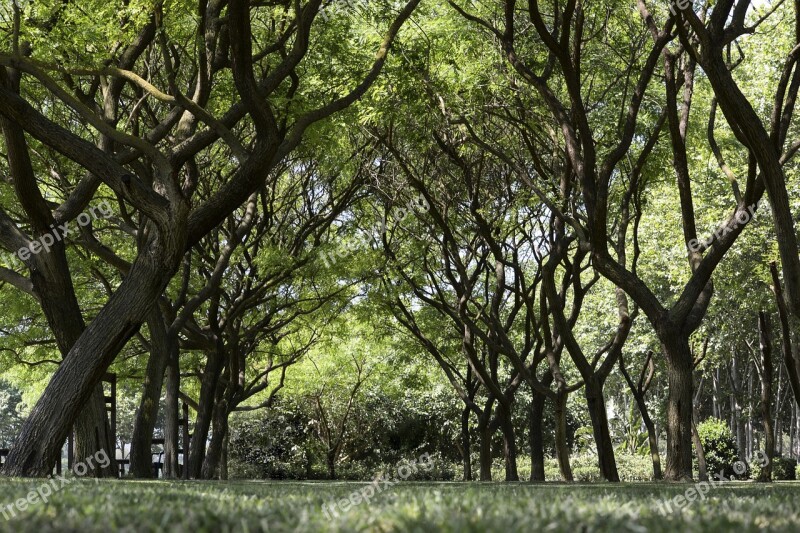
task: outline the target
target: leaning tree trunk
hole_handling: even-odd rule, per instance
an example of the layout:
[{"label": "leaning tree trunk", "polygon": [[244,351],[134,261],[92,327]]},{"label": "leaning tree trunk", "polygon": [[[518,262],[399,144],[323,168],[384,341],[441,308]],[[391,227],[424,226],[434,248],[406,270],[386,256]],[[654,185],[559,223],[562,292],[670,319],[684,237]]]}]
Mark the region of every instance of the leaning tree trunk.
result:
[{"label": "leaning tree trunk", "polygon": [[601,475],[606,481],[619,482],[619,478],[609,426],[603,390],[603,384],[599,377],[595,374],[585,381],[585,393],[595,441],[597,449],[599,466]]},{"label": "leaning tree trunk", "polygon": [[667,362],[668,395],[667,404],[667,450],[665,479],[672,481],[692,481],[692,439],[693,387],[693,361],[687,336],[671,330],[662,340],[662,346]]},{"label": "leaning tree trunk", "polygon": [[[58,458],[62,445],[78,415],[118,353],[139,328],[153,304],[178,268],[185,239],[179,244],[166,235],[160,235],[158,239],[153,239],[153,249],[139,255],[117,290],[72,347],[55,373],[24,424],[4,467],[3,474],[9,476],[48,476]],[[168,245],[173,250],[161,250]]]},{"label": "leaning tree trunk", "polygon": [[167,342],[167,333],[162,315],[155,306],[147,320],[148,328],[150,332],[150,343],[151,351],[147,366],[140,403],[135,416],[131,445],[130,464],[130,470],[134,477],[147,479],[153,477],[152,462],[152,439],[158,412],[165,370],[169,357]]}]

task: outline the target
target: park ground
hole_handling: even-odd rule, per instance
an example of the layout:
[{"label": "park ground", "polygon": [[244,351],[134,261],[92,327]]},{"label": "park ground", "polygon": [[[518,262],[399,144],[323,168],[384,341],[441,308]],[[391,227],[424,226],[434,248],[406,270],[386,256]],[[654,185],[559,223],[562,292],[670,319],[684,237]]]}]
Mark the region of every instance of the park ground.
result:
[{"label": "park ground", "polygon": [[[635,532],[695,531],[699,532],[800,531],[800,482],[780,482],[764,485],[748,482],[731,482],[708,488],[706,497],[670,511],[663,502],[684,496],[694,485],[641,483],[631,484],[569,484],[402,482],[339,514],[323,512],[323,504],[369,490],[363,482],[285,482],[275,481],[193,482],[72,480],[49,496],[47,503],[38,502],[8,518],[0,514],[0,532],[95,531],[246,532],[269,531],[281,532],[326,531],[501,532],[531,531],[576,533],[594,531]],[[7,505],[42,487],[43,480],[4,480],[0,480],[0,503],[8,516]]]}]

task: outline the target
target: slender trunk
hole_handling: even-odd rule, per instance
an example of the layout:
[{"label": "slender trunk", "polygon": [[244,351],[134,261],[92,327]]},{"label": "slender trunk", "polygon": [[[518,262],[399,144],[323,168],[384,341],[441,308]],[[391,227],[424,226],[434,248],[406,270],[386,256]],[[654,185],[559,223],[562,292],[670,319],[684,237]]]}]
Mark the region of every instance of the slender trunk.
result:
[{"label": "slender trunk", "polygon": [[773,370],[772,355],[772,344],[768,316],[762,310],[759,315],[760,348],[761,356],[760,369],[761,391],[760,406],[764,427],[765,440],[764,445],[764,452],[767,458],[767,463],[761,470],[758,481],[763,482],[772,481],[772,461],[774,457],[775,444],[772,423],[771,403]]},{"label": "slender trunk", "polygon": [[162,315],[155,306],[147,320],[148,328],[150,332],[150,345],[151,349],[142,390],[141,399],[135,417],[131,444],[130,465],[130,472],[137,478],[149,478],[153,477],[152,460],[152,439],[159,408],[165,370],[169,357],[167,342],[167,334]]},{"label": "slender trunk", "polygon": [[335,450],[329,450],[326,455],[326,459],[328,472],[328,476],[329,480],[336,480],[336,454]]},{"label": "slender trunk", "polygon": [[603,479],[613,482],[618,482],[619,478],[609,426],[603,390],[603,382],[594,374],[590,379],[586,380],[584,389],[593,430],[593,434],[597,449],[600,472]]},{"label": "slender trunk", "polygon": [[201,475],[203,479],[221,479],[219,471],[223,456],[224,448],[228,433],[228,422],[229,412],[227,400],[223,400],[214,408],[213,427],[213,431],[210,444],[202,465]]},{"label": "slender trunk", "polygon": [[463,468],[464,471],[463,476],[463,481],[472,481],[473,479],[471,457],[471,446],[469,428],[469,423],[471,411],[469,407],[464,407],[462,411],[461,420],[461,441]]},{"label": "slender trunk", "polygon": [[[164,441],[164,477],[168,479],[176,479],[180,477],[178,460],[179,450],[179,433],[180,401],[179,397],[180,385],[180,374],[179,347],[177,339],[170,337],[168,341],[168,361],[166,373],[165,414]],[[184,454],[184,465],[186,463]]]},{"label": "slender trunk", "polygon": [[492,481],[492,474],[491,470],[492,466],[492,432],[489,426],[488,414],[484,414],[479,420],[478,430],[480,442],[479,451],[480,475],[480,481]]},{"label": "slender trunk", "polygon": [[698,469],[700,481],[708,481],[709,479],[707,468],[707,464],[704,451],[695,420],[693,418],[692,425],[692,437],[698,460]]},{"label": "slender trunk", "polygon": [[556,454],[562,479],[570,482],[574,480],[569,457],[569,449],[567,443],[567,427],[566,422],[567,406],[566,408],[568,393],[563,388],[557,391],[554,403],[555,433],[555,444]]},{"label": "slender trunk", "polygon": [[665,479],[672,481],[690,481],[692,477],[692,443],[693,377],[692,372],[693,362],[687,336],[671,330],[661,341],[667,363],[668,393],[666,418],[667,424],[667,450]]},{"label": "slender trunk", "polygon": [[189,477],[195,479],[200,478],[202,471],[202,466],[206,451],[206,446],[212,418],[216,391],[224,360],[224,350],[219,346],[209,354],[202,377],[200,395],[197,414],[192,436],[189,455]]}]

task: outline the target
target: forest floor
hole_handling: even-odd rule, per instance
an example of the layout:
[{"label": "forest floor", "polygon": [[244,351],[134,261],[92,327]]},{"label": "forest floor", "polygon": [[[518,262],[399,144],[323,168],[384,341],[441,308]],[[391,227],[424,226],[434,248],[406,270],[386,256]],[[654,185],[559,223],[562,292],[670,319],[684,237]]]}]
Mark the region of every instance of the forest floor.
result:
[{"label": "forest floor", "polygon": [[[351,482],[287,482],[271,481],[193,482],[86,480],[50,480],[0,480],[0,532],[97,531],[254,532],[258,531],[293,532],[341,531],[488,532],[544,531],[577,533],[587,531],[642,532],[705,531],[800,531],[800,482],[781,482],[764,485],[749,482],[731,482],[718,485],[638,484],[572,484],[399,482],[390,486]],[[344,505],[344,499],[352,499],[355,505]]]}]

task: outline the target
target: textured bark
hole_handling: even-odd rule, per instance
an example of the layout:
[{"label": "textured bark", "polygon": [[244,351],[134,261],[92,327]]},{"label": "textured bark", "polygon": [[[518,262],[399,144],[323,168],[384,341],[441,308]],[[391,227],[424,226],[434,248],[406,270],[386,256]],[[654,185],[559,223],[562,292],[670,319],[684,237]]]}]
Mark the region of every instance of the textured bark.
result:
[{"label": "textured bark", "polygon": [[461,422],[461,447],[463,470],[463,481],[473,481],[471,450],[471,443],[469,427],[470,416],[471,412],[470,408],[467,406],[462,409]]},{"label": "textured bark", "polygon": [[155,307],[148,316],[147,322],[150,333],[150,354],[142,387],[141,399],[135,417],[132,437],[130,459],[130,471],[134,477],[146,479],[153,477],[152,460],[152,439],[159,408],[165,369],[169,358],[167,340],[167,334],[162,315]]},{"label": "textured bark", "polygon": [[562,479],[570,482],[574,480],[569,457],[569,448],[567,444],[567,426],[566,421],[568,393],[564,390],[559,390],[556,394],[556,398],[554,402],[555,436],[555,444],[556,454]]},{"label": "textured bark", "polygon": [[667,457],[665,473],[665,479],[673,481],[692,481],[692,451],[693,371],[693,360],[686,336],[675,332],[662,340],[662,348],[665,352],[667,363],[668,393],[666,418],[667,422]]},{"label": "textured bark", "polygon": [[608,481],[618,482],[619,480],[607,415],[602,383],[596,375],[585,383],[585,394],[592,425],[594,440],[597,448],[600,471],[602,478]]},{"label": "textured bark", "polygon": [[[179,397],[180,385],[180,373],[179,348],[176,339],[168,338],[168,359],[166,373],[165,416],[164,441],[164,454],[163,459],[164,477],[170,479],[180,478],[178,457],[179,453],[179,435],[180,401]],[[185,457],[184,453],[184,464],[186,464]]]},{"label": "textured bark", "polygon": [[177,268],[181,253],[165,254],[167,258],[172,257],[173,261],[163,264],[149,263],[150,255],[140,255],[118,289],[74,345],[62,364],[52,377],[44,393],[32,411],[10,453],[4,474],[15,476],[44,476],[48,474],[58,456],[72,424],[95,387],[100,383],[107,368],[128,340],[135,334],[143,320]]},{"label": "textured bark", "polygon": [[500,418],[500,426],[503,436],[504,447],[503,448],[505,464],[505,481],[519,481],[519,477],[517,467],[517,450],[513,425],[510,411],[505,407],[501,405],[498,410],[498,415]]},{"label": "textured bark", "polygon": [[228,422],[229,414],[227,401],[222,401],[215,406],[213,417],[213,430],[211,440],[207,452],[203,461],[201,475],[202,479],[225,479],[221,477],[220,467],[223,459],[225,444],[227,442],[229,427]]},{"label": "textured bark", "polygon": [[761,360],[758,366],[760,370],[759,374],[761,385],[760,408],[764,426],[764,451],[768,462],[762,469],[758,478],[759,483],[772,481],[772,463],[775,453],[775,441],[773,428],[771,404],[772,392],[773,365],[772,358],[772,344],[768,316],[762,310],[759,314],[760,352]]},{"label": "textured bark", "polygon": [[480,477],[480,481],[492,481],[492,432],[489,426],[488,420],[479,420],[478,432],[479,434],[479,455]]},{"label": "textured bark", "polygon": [[[530,406],[529,442],[531,451],[531,474],[530,481],[545,481],[544,458],[544,448],[543,417],[547,396],[534,392]],[[549,372],[542,380],[543,385],[549,386],[552,381],[552,376]]]},{"label": "textured bark", "polygon": [[201,478],[203,461],[205,457],[208,437],[212,420],[215,402],[215,396],[219,379],[224,361],[224,351],[221,347],[208,353],[207,363],[202,375],[200,395],[197,414],[191,440],[189,455],[189,477],[193,479]]}]

